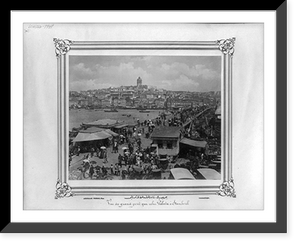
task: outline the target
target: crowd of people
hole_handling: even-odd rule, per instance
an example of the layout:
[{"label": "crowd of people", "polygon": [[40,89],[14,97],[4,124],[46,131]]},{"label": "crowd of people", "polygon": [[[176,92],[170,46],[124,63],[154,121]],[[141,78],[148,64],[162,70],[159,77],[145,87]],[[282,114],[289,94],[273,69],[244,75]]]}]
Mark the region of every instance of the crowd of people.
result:
[{"label": "crowd of people", "polygon": [[[177,126],[182,127],[183,137],[191,134],[191,128],[187,129],[182,126],[188,121],[194,119],[194,117],[206,108],[198,107],[171,112],[168,116],[164,114],[159,115],[156,119],[142,121],[136,120],[136,126],[122,128],[117,130],[118,136],[110,139],[95,141],[85,144],[70,145],[69,165],[71,165],[72,159],[75,155],[85,154],[81,164],[77,169],[82,173],[79,179],[161,179],[161,175],[169,165],[161,165],[160,158],[156,152],[151,150],[151,145],[146,147],[142,145],[142,138],[149,138],[151,133],[155,127],[164,126]],[[181,167],[187,168],[193,174],[197,174],[197,168],[202,165],[208,165],[208,156],[203,153],[197,153],[193,155],[189,154],[185,156],[189,161],[184,164],[175,164],[172,168]],[[113,163],[109,157],[112,153],[116,157]],[[218,140],[215,140],[216,146],[218,145]],[[100,160],[95,161],[95,158],[99,158]]]},{"label": "crowd of people", "polygon": [[[144,147],[143,149],[141,137],[149,138],[149,136],[155,127],[157,127],[159,123],[159,119],[155,120],[149,120],[141,122],[137,121],[137,125],[132,127],[126,127],[119,129],[117,137],[114,137],[105,142],[101,141],[93,141],[87,144],[77,144],[72,147],[72,151],[70,151],[69,162],[71,165],[72,157],[83,154],[83,158],[81,166],[76,169],[82,172],[79,179],[111,179],[115,178],[120,179],[143,179],[152,178],[158,175],[161,170],[159,167],[159,158],[156,152],[151,152],[150,146]],[[111,153],[118,157],[116,163],[110,163],[112,158]],[[97,158],[102,159],[102,161],[97,159]]]},{"label": "crowd of people", "polygon": [[[152,173],[158,173],[160,170],[158,156],[155,152],[151,152],[150,147],[144,148],[141,147],[141,140],[138,136],[124,145],[120,151],[119,147],[119,143],[115,138],[111,147],[112,153],[118,153],[117,162],[109,164],[108,161],[108,148],[102,149],[103,155],[99,155],[92,152],[85,155],[81,165],[78,170],[82,172],[80,179],[111,179],[115,178],[124,179],[142,179],[153,178],[154,174]],[[92,157],[97,157],[104,160],[102,165],[101,162],[92,161]]]}]

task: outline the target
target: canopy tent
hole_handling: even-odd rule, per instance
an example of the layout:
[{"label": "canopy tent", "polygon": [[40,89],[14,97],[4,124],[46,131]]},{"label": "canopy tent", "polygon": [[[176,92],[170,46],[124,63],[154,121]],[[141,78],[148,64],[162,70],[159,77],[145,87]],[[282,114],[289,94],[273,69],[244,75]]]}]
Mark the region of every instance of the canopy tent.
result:
[{"label": "canopy tent", "polygon": [[103,128],[95,127],[88,127],[87,129],[83,129],[78,132],[85,133],[92,133],[99,132],[105,130]]},{"label": "canopy tent", "polygon": [[115,126],[114,127],[114,128],[119,129],[129,126],[126,124],[120,124]]},{"label": "canopy tent", "polygon": [[209,180],[220,180],[221,178],[221,174],[215,170],[214,169],[206,168],[201,168],[196,170],[206,179]]},{"label": "canopy tent", "polygon": [[205,141],[198,141],[186,138],[183,138],[180,142],[180,143],[195,147],[200,148],[206,148],[207,146],[207,142]]},{"label": "canopy tent", "polygon": [[117,136],[120,135],[116,133],[109,129],[105,129],[104,131],[113,136]]},{"label": "canopy tent", "polygon": [[174,179],[179,180],[195,180],[195,178],[191,173],[190,171],[184,168],[174,168],[170,170],[174,178]]},{"label": "canopy tent", "polygon": [[73,141],[74,142],[81,142],[90,141],[101,140],[106,139],[111,137],[112,135],[108,133],[105,131],[101,131],[99,132],[87,133],[79,132],[78,134]]}]

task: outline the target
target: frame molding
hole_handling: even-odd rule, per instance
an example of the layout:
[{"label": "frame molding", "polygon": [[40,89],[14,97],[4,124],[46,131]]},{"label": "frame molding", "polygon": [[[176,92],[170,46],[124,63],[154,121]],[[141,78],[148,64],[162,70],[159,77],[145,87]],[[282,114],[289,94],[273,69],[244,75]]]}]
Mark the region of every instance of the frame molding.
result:
[{"label": "frame molding", "polygon": [[[235,198],[236,194],[234,186],[232,171],[232,118],[232,60],[234,52],[234,47],[236,39],[234,38],[223,39],[214,41],[181,42],[117,42],[87,41],[73,41],[66,39],[53,38],[57,60],[58,78],[58,161],[58,181],[56,187],[56,194],[55,198],[62,198],[82,195],[86,196],[93,195],[106,195],[110,194],[119,195],[146,194],[163,194],[186,195],[190,194],[199,195],[213,195],[226,196]],[[73,186],[69,183],[67,165],[68,148],[67,123],[68,115],[67,102],[68,98],[67,83],[67,75],[68,71],[67,66],[69,50],[81,51],[112,50],[174,50],[192,50],[219,51],[223,66],[222,81],[222,121],[222,140],[221,138],[222,153],[221,157],[222,163],[222,176],[221,181],[218,185],[168,186],[131,187],[114,187],[96,185],[88,186]]]}]

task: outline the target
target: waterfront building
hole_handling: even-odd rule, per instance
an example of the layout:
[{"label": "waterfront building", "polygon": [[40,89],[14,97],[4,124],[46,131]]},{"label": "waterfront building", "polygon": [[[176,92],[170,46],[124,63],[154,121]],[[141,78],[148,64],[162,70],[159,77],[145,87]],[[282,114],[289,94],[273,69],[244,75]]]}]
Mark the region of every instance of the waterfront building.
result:
[{"label": "waterfront building", "polygon": [[179,127],[175,127],[171,126],[167,127],[161,126],[162,127],[155,128],[151,135],[151,139],[153,142],[153,144],[156,144],[158,148],[158,155],[163,156],[165,155],[172,158],[178,155],[179,153],[179,143],[181,139],[182,135],[181,134],[181,128]]},{"label": "waterfront building", "polygon": [[146,96],[147,99],[154,99],[155,98],[155,94],[153,93],[147,93]]},{"label": "waterfront building", "polygon": [[128,107],[132,107],[134,104],[134,100],[128,97],[126,97],[125,100],[126,104],[125,102],[126,105],[124,106]]},{"label": "waterfront building", "polygon": [[92,102],[92,106],[93,106],[98,108],[102,106],[102,101],[99,99],[95,97],[94,96]]},{"label": "waterfront building", "polygon": [[78,99],[78,104],[82,107],[88,106],[88,100],[86,99],[80,99],[79,101]]},{"label": "waterfront building", "polygon": [[125,91],[121,93],[121,97],[124,98],[128,98],[132,99],[134,95],[135,94],[131,91]]},{"label": "waterfront building", "polygon": [[93,97],[90,96],[86,99],[88,100],[88,104],[90,107],[93,103]]},{"label": "waterfront building", "polygon": [[114,102],[114,106],[117,107],[126,107],[126,99],[125,98],[121,98],[119,99],[115,99]]},{"label": "waterfront building", "polygon": [[104,109],[106,107],[110,107],[111,105],[111,101],[108,99],[104,99],[101,101],[101,105]]},{"label": "waterfront building", "polygon": [[115,99],[116,98],[120,98],[120,93],[118,92],[111,92],[110,95],[111,98]]},{"label": "waterfront building", "polygon": [[165,99],[161,98],[158,98],[154,101],[157,108],[164,108],[165,106]]},{"label": "waterfront building", "polygon": [[78,101],[77,97],[70,97],[69,100],[69,107],[73,107],[79,105],[79,101]]}]

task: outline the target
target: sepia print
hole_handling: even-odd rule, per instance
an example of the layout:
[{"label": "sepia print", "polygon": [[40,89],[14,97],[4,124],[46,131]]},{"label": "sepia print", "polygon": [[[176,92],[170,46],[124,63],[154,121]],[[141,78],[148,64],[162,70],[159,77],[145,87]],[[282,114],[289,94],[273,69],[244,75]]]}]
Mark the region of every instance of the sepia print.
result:
[{"label": "sepia print", "polygon": [[195,194],[212,194],[235,197],[234,185],[231,172],[231,158],[230,154],[231,128],[230,119],[231,115],[231,62],[234,51],[234,38],[207,42],[183,43],[145,43],[79,42],[54,38],[56,55],[58,59],[59,111],[59,174],[57,185],[56,198],[67,197],[75,195],[116,194]]}]

